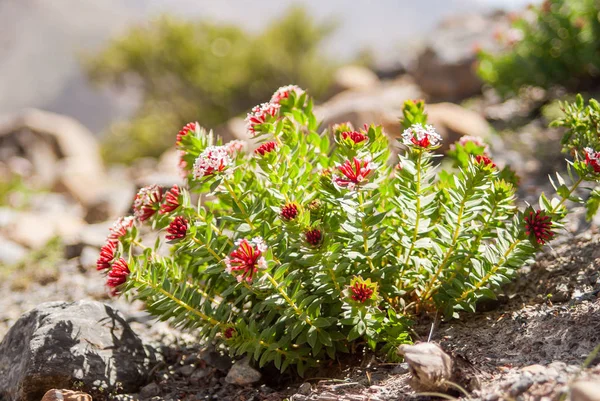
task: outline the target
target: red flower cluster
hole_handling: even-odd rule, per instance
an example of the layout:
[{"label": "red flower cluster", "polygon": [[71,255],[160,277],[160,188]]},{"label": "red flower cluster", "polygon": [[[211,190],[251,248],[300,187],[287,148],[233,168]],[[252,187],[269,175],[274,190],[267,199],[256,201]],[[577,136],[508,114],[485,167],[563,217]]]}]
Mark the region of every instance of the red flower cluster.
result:
[{"label": "red flower cluster", "polygon": [[177,216],[169,225],[167,228],[168,235],[166,235],[166,239],[170,241],[183,238],[186,236],[188,227],[188,221],[181,216]]},{"label": "red flower cluster", "polygon": [[555,234],[551,231],[552,225],[552,219],[544,212],[540,210],[536,212],[530,211],[528,216],[526,213],[525,219],[525,229],[526,235],[534,237],[537,243],[544,244],[553,238]]},{"label": "red flower cluster", "polygon": [[341,138],[345,140],[349,138],[355,144],[361,143],[365,141],[368,141],[368,136],[360,132],[356,131],[352,131],[350,132],[342,132],[341,134]]},{"label": "red flower cluster", "polygon": [[237,275],[238,282],[245,280],[248,282],[252,282],[253,276],[258,270],[258,268],[264,269],[267,267],[267,263],[265,259],[262,255],[267,249],[266,245],[261,237],[256,237],[250,243],[247,239],[238,240],[235,244],[239,247],[229,255],[231,256],[225,258],[224,261],[226,265],[226,272],[233,274],[236,272],[241,272],[241,275]]},{"label": "red flower cluster", "polygon": [[274,141],[270,141],[262,144],[254,151],[254,153],[261,156],[265,156],[265,154],[269,153],[273,151],[274,151],[278,144]]},{"label": "red flower cluster", "polygon": [[370,299],[374,292],[374,289],[370,287],[365,283],[362,283],[357,281],[350,287],[351,297],[353,300],[358,302],[363,303]]},{"label": "red flower cluster", "polygon": [[134,222],[134,218],[130,216],[128,217],[120,217],[109,229],[110,233],[107,237],[106,243],[100,250],[100,255],[96,262],[96,266],[97,270],[109,270],[115,257],[115,252],[117,248],[117,243],[122,236],[126,235],[128,229],[132,227]]},{"label": "red flower cluster", "polygon": [[107,241],[105,245],[100,249],[100,255],[96,263],[97,269],[98,271],[105,270],[109,269],[114,258],[114,254],[116,249],[116,242],[112,241]]},{"label": "red flower cluster", "polygon": [[[107,285],[113,289],[126,282],[130,271],[127,262],[122,258],[121,258],[113,264],[111,269],[108,274],[107,279]],[[113,293],[117,293],[114,290]]]},{"label": "red flower cluster", "polygon": [[585,162],[587,165],[592,167],[595,173],[600,173],[600,152],[597,152],[593,150],[594,149],[588,147],[584,149],[586,154],[586,157]]},{"label": "red flower cluster", "polygon": [[375,166],[368,160],[361,160],[353,157],[353,161],[346,160],[344,164],[336,168],[343,174],[343,177],[336,176],[332,179],[334,183],[341,187],[346,187],[351,190],[368,179],[368,177],[372,172]]},{"label": "red flower cluster", "polygon": [[174,185],[166,194],[164,203],[161,206],[159,212],[161,214],[165,214],[170,213],[177,209],[180,205],[179,199],[180,193],[180,189],[178,185]]},{"label": "red flower cluster", "polygon": [[289,98],[291,92],[294,92],[298,96],[302,95],[305,92],[301,88],[295,85],[288,85],[278,89],[272,96],[270,102],[273,103],[279,104],[281,100]]},{"label": "red flower cluster", "polygon": [[111,242],[115,242],[119,240],[123,236],[127,233],[127,230],[133,227],[134,219],[131,215],[127,217],[121,217],[115,222],[111,228],[109,228],[110,233],[107,238],[107,241]]},{"label": "red flower cluster", "polygon": [[296,218],[298,214],[298,206],[294,203],[288,203],[281,208],[281,211],[280,216],[285,220],[290,221]]},{"label": "red flower cluster", "polygon": [[488,156],[482,155],[476,155],[475,158],[476,163],[483,164],[487,166],[491,166],[493,168],[497,167],[496,166],[494,162]]},{"label": "red flower cluster", "polygon": [[176,142],[180,143],[183,137],[189,134],[189,132],[195,132],[197,128],[197,123],[192,122],[187,124],[178,132]]},{"label": "red flower cluster", "polygon": [[236,331],[233,327],[229,327],[225,329],[223,334],[226,339],[230,339],[231,338],[235,335]]},{"label": "red flower cluster", "polygon": [[257,126],[263,124],[267,122],[272,118],[276,116],[279,110],[280,105],[276,103],[264,103],[254,107],[251,112],[247,114],[246,120],[246,127],[248,131],[253,136],[261,132],[257,132]]},{"label": "red flower cluster", "polygon": [[141,188],[134,200],[133,206],[135,215],[137,219],[143,222],[151,217],[159,210],[163,195],[162,188],[155,184]]},{"label": "red flower cluster", "polygon": [[315,228],[305,232],[305,238],[307,243],[313,246],[317,246],[321,244],[322,240],[322,233],[319,229]]}]

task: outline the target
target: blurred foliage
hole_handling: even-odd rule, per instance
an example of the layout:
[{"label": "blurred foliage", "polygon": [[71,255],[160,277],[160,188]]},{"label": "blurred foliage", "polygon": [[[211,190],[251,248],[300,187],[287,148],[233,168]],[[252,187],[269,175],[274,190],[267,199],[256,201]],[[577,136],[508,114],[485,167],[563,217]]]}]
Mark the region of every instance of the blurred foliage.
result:
[{"label": "blurred foliage", "polygon": [[8,206],[17,209],[23,209],[28,206],[31,196],[35,193],[41,191],[31,188],[23,177],[17,174],[11,173],[4,175],[0,175],[0,206]]},{"label": "blurred foliage", "polygon": [[528,85],[548,88],[557,85],[573,90],[580,90],[593,85],[600,76],[600,0],[547,0],[539,6],[532,7],[520,18],[513,23],[513,28],[507,34],[508,46],[503,53],[495,54],[480,51],[478,73],[482,78],[493,86],[503,95],[517,94],[520,87]]},{"label": "blurred foliage", "polygon": [[294,9],[260,33],[253,36],[237,26],[217,25],[204,21],[189,21],[166,15],[145,26],[134,27],[123,36],[115,39],[99,54],[85,59],[84,64],[90,79],[101,84],[111,83],[119,85],[135,83],[143,90],[144,95],[142,107],[131,121],[113,125],[104,139],[103,153],[108,162],[130,162],[140,156],[158,156],[167,148],[173,145],[176,134],[183,125],[191,121],[199,121],[202,126],[214,127],[260,103],[268,100],[276,88],[291,83],[310,88],[312,96],[321,97],[329,87],[335,63],[320,54],[318,47],[334,28],[332,23],[317,24],[303,9]]}]

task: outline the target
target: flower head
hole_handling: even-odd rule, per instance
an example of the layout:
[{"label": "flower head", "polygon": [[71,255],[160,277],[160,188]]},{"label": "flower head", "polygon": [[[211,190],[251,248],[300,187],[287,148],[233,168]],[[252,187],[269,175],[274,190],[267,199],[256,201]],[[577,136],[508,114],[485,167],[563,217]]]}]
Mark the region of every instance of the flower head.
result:
[{"label": "flower head", "polygon": [[346,160],[343,165],[337,166],[338,171],[344,176],[337,176],[333,177],[333,182],[341,187],[345,187],[351,190],[368,180],[369,175],[374,171],[375,165],[368,159],[361,160],[354,157],[352,161]]},{"label": "flower head", "polygon": [[317,228],[313,228],[305,232],[305,238],[307,243],[315,247],[320,245],[322,241],[323,237],[321,230]]},{"label": "flower head", "polygon": [[226,339],[230,339],[231,338],[236,334],[236,330],[232,327],[229,327],[224,330],[223,334]]},{"label": "flower head", "polygon": [[369,279],[365,280],[359,276],[353,278],[350,285],[348,289],[348,294],[352,300],[360,303],[364,303],[369,300],[373,300],[377,298],[378,285]]},{"label": "flower head", "polygon": [[347,132],[342,132],[340,135],[343,140],[349,140],[354,144],[358,144],[363,142],[368,141],[368,136],[360,132],[356,131],[345,131]]},{"label": "flower head", "polygon": [[109,229],[110,233],[106,240],[115,242],[119,240],[122,236],[126,235],[128,229],[132,228],[134,221],[134,216],[129,216],[125,217],[121,217],[115,221]]},{"label": "flower head", "polygon": [[209,146],[199,155],[194,164],[193,171],[194,179],[198,180],[206,176],[225,171],[232,162],[228,151],[225,146]]},{"label": "flower head", "polygon": [[181,216],[177,216],[169,225],[167,228],[168,235],[166,235],[166,239],[170,241],[183,238],[186,236],[188,227],[188,221]]},{"label": "flower head", "polygon": [[233,140],[225,144],[225,145],[230,156],[231,157],[233,158],[244,150],[246,146],[246,142],[242,140]]},{"label": "flower head", "polygon": [[259,237],[256,237],[250,241],[243,239],[236,241],[237,249],[232,252],[229,257],[225,257],[226,271],[229,273],[236,275],[238,282],[245,280],[248,282],[252,282],[253,277],[259,268],[266,269],[267,263],[265,259],[262,255],[267,249],[263,239]]},{"label": "flower head", "polygon": [[334,124],[331,129],[336,136],[340,135],[345,132],[350,132],[354,131],[353,125],[349,122],[344,122],[346,123],[342,123]]},{"label": "flower head", "polygon": [[538,244],[544,244],[553,238],[555,234],[551,229],[553,224],[552,221],[551,216],[547,215],[544,211],[539,210],[535,212],[530,209],[528,214],[526,211],[524,219],[525,223],[525,231],[527,236],[533,237]]},{"label": "flower head", "polygon": [[[467,146],[468,143],[472,143],[474,145],[479,148],[483,148],[483,155],[489,155],[489,146],[479,137],[467,135],[462,135],[457,143],[463,147]],[[450,145],[450,150],[457,150],[454,143]]]},{"label": "flower head", "polygon": [[264,103],[254,107],[251,112],[247,114],[246,120],[246,127],[249,133],[253,136],[260,132],[257,126],[263,124],[267,122],[276,116],[279,110],[280,106],[278,103]]},{"label": "flower head", "polygon": [[496,166],[496,164],[488,157],[484,155],[478,155],[476,156],[475,157],[475,162],[479,164],[482,164],[486,166],[491,166],[489,167],[495,168]]},{"label": "flower head", "polygon": [[402,137],[404,144],[410,146],[417,146],[423,148],[427,148],[431,147],[436,146],[440,143],[442,139],[440,135],[436,132],[433,126],[429,125],[424,125],[417,123],[408,128],[403,132]]},{"label": "flower head", "polygon": [[114,258],[114,254],[116,249],[116,242],[108,240],[100,250],[100,254],[98,260],[97,258],[96,267],[98,271],[105,270],[109,269]]},{"label": "flower head", "polygon": [[159,212],[161,214],[167,214],[172,212],[177,209],[180,205],[179,196],[180,198],[180,189],[177,184],[175,185],[166,193],[164,202],[161,206]]},{"label": "flower head", "polygon": [[280,216],[285,220],[289,221],[293,220],[297,217],[299,212],[297,204],[293,203],[286,203],[281,209]]},{"label": "flower head", "polygon": [[163,195],[162,188],[155,184],[153,184],[140,189],[135,198],[133,204],[134,214],[137,219],[141,221],[145,221],[154,215],[159,210]]},{"label": "flower head", "polygon": [[300,96],[306,92],[299,87],[295,85],[288,85],[279,88],[272,96],[270,102],[275,104],[279,104],[281,100],[289,98],[291,92],[295,92],[296,96]]},{"label": "flower head", "polygon": [[595,152],[592,148],[586,147],[584,150],[586,154],[585,164],[589,166],[593,169],[595,173],[600,173],[600,152]]},{"label": "flower head", "polygon": [[261,156],[265,156],[265,154],[269,153],[275,150],[278,144],[274,141],[270,141],[262,144],[254,151],[254,153]]},{"label": "flower head", "polygon": [[183,137],[187,135],[191,132],[194,132],[199,128],[198,123],[191,122],[187,124],[178,132],[176,142],[179,143],[182,141]]},{"label": "flower head", "polygon": [[130,272],[127,262],[122,258],[121,258],[114,263],[113,263],[112,267],[108,274],[107,279],[107,285],[113,289],[125,283]]}]

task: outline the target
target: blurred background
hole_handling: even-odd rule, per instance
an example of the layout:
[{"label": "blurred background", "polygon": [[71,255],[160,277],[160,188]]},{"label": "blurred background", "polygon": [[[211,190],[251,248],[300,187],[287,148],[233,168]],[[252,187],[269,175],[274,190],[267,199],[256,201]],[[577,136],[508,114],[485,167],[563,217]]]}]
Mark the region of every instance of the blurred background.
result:
[{"label": "blurred background", "polygon": [[[224,140],[247,139],[243,119],[250,107],[267,100],[278,87],[294,83],[306,89],[316,99],[318,115],[327,125],[350,120],[356,127],[369,122],[381,123],[390,137],[400,136],[398,120],[404,99],[426,98],[430,119],[448,144],[464,135],[478,136],[490,143],[496,163],[512,166],[520,177],[523,200],[546,188],[548,172],[563,164],[559,141],[562,132],[548,128],[548,122],[561,115],[557,100],[573,99],[573,93],[597,94],[600,53],[600,0],[549,0],[532,3],[520,0],[323,1],[161,0],[0,0],[0,276],[1,290],[16,295],[0,300],[6,322],[40,300],[53,299],[58,287],[71,289],[70,299],[106,296],[93,268],[111,221],[127,213],[137,189],[152,182],[167,186],[180,181],[174,144],[177,131],[187,122],[196,121],[223,136]],[[21,294],[34,287],[37,299]],[[581,230],[584,223],[576,221],[572,230]]]}]

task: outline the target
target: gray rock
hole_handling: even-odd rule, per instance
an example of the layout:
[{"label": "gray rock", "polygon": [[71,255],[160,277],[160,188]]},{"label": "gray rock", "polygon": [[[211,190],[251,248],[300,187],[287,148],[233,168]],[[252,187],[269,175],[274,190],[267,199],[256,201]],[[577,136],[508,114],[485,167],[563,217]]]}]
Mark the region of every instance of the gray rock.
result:
[{"label": "gray rock", "polygon": [[90,301],[69,302],[51,302],[42,304],[23,315],[8,332],[0,345],[0,399],[10,401],[40,400],[46,391],[53,388],[70,388],[74,382],[82,383],[81,389],[93,395],[98,392],[115,391],[119,388],[126,392],[134,392],[146,382],[149,370],[158,357],[154,350],[144,345],[119,313],[106,304]]},{"label": "gray rock", "polygon": [[196,368],[194,365],[185,365],[178,368],[178,371],[182,376],[187,377],[191,376],[194,372]]},{"label": "gray rock", "polygon": [[310,383],[305,382],[300,385],[297,391],[298,391],[299,394],[306,395],[310,395],[312,388],[310,384]]},{"label": "gray rock", "polygon": [[139,391],[139,396],[141,399],[150,398],[160,395],[161,392],[158,384],[154,382],[151,383],[141,388],[140,393]]},{"label": "gray rock", "polygon": [[225,379],[227,383],[239,385],[241,386],[248,385],[258,382],[261,378],[261,373],[255,369],[250,366],[248,357],[234,363],[234,364],[227,375]]},{"label": "gray rock", "polygon": [[223,372],[228,372],[232,365],[232,361],[230,357],[215,351],[214,347],[208,347],[201,351],[199,355],[200,358],[209,365]]}]

